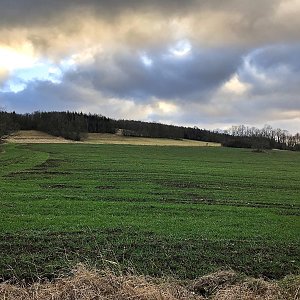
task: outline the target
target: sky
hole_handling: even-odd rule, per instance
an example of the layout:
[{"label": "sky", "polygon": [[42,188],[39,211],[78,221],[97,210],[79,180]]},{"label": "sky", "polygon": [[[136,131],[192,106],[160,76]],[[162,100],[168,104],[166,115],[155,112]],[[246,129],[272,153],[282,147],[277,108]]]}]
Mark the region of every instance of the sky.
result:
[{"label": "sky", "polygon": [[275,128],[285,129],[292,133],[300,132],[300,0],[126,0],[0,0],[0,109],[24,113],[36,111],[61,111],[66,110],[100,114],[117,119],[131,119],[212,129],[226,129],[234,125],[242,124],[259,127],[268,124]]}]

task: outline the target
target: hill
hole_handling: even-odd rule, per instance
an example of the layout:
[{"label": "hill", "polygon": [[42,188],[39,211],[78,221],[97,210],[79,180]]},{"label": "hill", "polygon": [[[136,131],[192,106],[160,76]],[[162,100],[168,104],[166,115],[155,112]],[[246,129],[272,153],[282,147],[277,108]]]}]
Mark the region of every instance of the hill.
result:
[{"label": "hill", "polygon": [[[121,131],[123,136],[145,138],[153,138],[179,140],[189,140],[217,143],[227,147],[244,148],[267,149],[300,150],[300,134],[292,135],[284,130],[278,129],[274,129],[269,126],[259,129],[252,127],[250,128],[242,125],[232,127],[232,130],[226,132],[212,131],[196,128],[164,124],[153,122],[147,122],[131,120],[115,120],[99,115],[86,114],[74,112],[36,112],[29,114],[19,114],[0,111],[0,142],[2,137],[18,130],[36,130],[67,139],[77,141],[84,141],[88,134],[92,133],[97,134],[101,133],[114,134]],[[91,141],[95,142],[95,137],[88,137]],[[100,140],[106,139],[100,136]],[[141,140],[140,143],[146,143]]]},{"label": "hill", "polygon": [[[172,146],[195,146],[193,147],[211,146],[215,147],[221,146],[221,144],[208,142],[196,141],[183,139],[181,140],[170,139],[160,138],[149,138],[137,137],[125,136],[118,134],[96,133],[88,133],[83,140],[77,143],[92,144],[118,144],[131,145]],[[77,142],[71,140],[65,139],[61,137],[57,137],[43,132],[34,130],[21,130],[12,134],[5,139],[7,142],[12,143],[32,144],[39,143],[57,143],[61,144],[68,143],[75,143]]]}]

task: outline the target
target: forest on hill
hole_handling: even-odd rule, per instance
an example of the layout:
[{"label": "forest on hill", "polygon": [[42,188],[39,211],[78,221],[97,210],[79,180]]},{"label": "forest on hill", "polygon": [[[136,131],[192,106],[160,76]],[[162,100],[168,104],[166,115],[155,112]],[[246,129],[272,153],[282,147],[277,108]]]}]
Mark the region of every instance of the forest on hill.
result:
[{"label": "forest on hill", "polygon": [[153,122],[147,122],[131,120],[117,120],[96,114],[87,114],[75,112],[37,112],[24,114],[20,114],[13,112],[0,111],[0,139],[18,130],[37,130],[48,133],[55,136],[60,136],[69,139],[79,141],[84,139],[87,133],[113,133],[120,132],[126,136],[131,136],[155,138],[186,139],[220,143],[224,146],[231,147],[261,149],[276,149],[300,151],[300,133],[293,135],[282,129],[274,129],[270,126],[266,125],[261,129],[242,125],[234,126],[229,131],[213,131],[191,127],[169,125]]}]

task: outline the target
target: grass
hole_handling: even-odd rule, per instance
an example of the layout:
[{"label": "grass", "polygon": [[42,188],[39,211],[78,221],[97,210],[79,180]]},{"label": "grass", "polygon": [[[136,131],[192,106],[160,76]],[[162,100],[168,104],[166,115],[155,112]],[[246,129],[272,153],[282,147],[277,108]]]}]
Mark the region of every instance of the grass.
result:
[{"label": "grass", "polygon": [[21,130],[19,131],[14,133],[8,136],[7,136],[5,140],[10,143],[18,143],[16,144],[23,143],[72,143],[75,141],[68,140],[61,137],[57,137],[47,134],[47,133],[34,130]]},{"label": "grass", "polygon": [[178,139],[156,138],[150,138],[136,137],[124,136],[116,134],[91,133],[90,133],[89,133],[83,143],[98,144],[109,144],[140,145],[155,146],[153,145],[160,146],[188,146],[190,147],[193,146],[195,147],[208,146],[218,147],[222,145],[218,143],[197,141],[184,139]]},{"label": "grass", "polygon": [[[196,147],[209,146],[218,147],[222,145],[218,143],[197,141],[182,139],[153,138],[151,138],[125,136],[118,134],[95,133],[87,133],[85,139],[79,143],[90,144],[113,144],[132,145],[165,146],[179,146],[190,147],[192,146]],[[7,137],[7,141],[11,143],[31,144],[40,143],[78,143],[78,142],[67,140],[61,137],[52,136],[46,133],[34,130],[21,130]]]},{"label": "grass", "polygon": [[232,269],[253,276],[263,276],[277,279],[289,274],[299,274],[300,232],[299,212],[300,204],[300,153],[281,151],[273,151],[266,153],[254,153],[248,150],[213,147],[170,147],[127,145],[92,145],[79,144],[38,144],[24,145],[6,144],[4,152],[0,154],[0,206],[0,250],[1,254],[0,273],[3,279],[16,278],[31,280],[40,277],[52,277],[63,271],[67,271],[78,262],[87,262],[101,268],[104,260],[117,261],[125,269],[133,269],[140,273],[156,276],[170,275],[180,278],[195,278],[220,269]]},{"label": "grass", "polygon": [[64,300],[68,299],[85,300],[95,299],[118,300],[134,299],[145,300],[203,300],[207,299],[216,300],[235,300],[239,299],[248,300],[281,300],[298,299],[299,291],[300,277],[296,276],[288,277],[280,281],[271,281],[260,279],[249,278],[235,273],[231,271],[221,271],[189,281],[180,281],[169,278],[152,278],[148,276],[138,276],[135,274],[122,274],[113,272],[108,268],[101,271],[94,269],[89,269],[80,263],[72,272],[69,276],[60,277],[50,282],[39,281],[29,285],[24,285],[24,283],[13,284],[7,283],[0,284],[0,299],[7,300],[23,299],[24,300],[42,300],[51,299]]}]

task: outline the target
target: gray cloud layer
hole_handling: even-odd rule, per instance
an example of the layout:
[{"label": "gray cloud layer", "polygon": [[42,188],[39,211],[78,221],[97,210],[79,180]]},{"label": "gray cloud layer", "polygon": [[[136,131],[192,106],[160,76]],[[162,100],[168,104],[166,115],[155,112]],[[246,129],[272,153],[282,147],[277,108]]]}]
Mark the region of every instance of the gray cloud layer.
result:
[{"label": "gray cloud layer", "polygon": [[250,18],[256,20],[262,17],[273,13],[281,2],[280,0],[261,0],[259,4],[244,0],[229,0],[225,1],[219,0],[188,0],[184,1],[180,0],[125,0],[68,0],[1,0],[0,3],[2,9],[0,13],[1,24],[17,25],[24,24],[30,26],[36,23],[54,22],[53,16],[64,16],[68,11],[81,13],[86,10],[91,10],[99,16],[110,18],[124,14],[127,11],[152,11],[163,14],[167,13],[169,14],[183,15],[200,10],[209,10],[231,12],[242,12]]},{"label": "gray cloud layer", "polygon": [[[120,0],[105,1],[97,0],[48,0],[0,0],[0,47],[29,52],[33,61],[49,61],[61,68],[63,75],[60,83],[36,81],[29,82],[24,90],[17,93],[0,91],[0,106],[19,111],[76,109],[101,113],[118,118],[127,117],[208,127],[229,125],[235,123],[261,124],[266,123],[286,125],[291,131],[300,131],[300,102],[298,96],[300,92],[300,3],[296,0],[262,0],[258,2],[239,0],[186,0],[166,0],[162,1]],[[5,83],[7,79],[17,77],[17,72],[3,68],[0,60],[0,81]],[[191,49],[178,49],[186,53],[176,55],[176,42],[185,41]],[[72,61],[72,65],[65,69],[61,66],[67,61]]]},{"label": "gray cloud layer", "polygon": [[148,99],[152,97],[185,101],[187,100],[196,101],[201,101],[206,93],[216,88],[231,77],[241,61],[241,54],[236,49],[197,49],[192,54],[185,57],[175,57],[167,53],[149,53],[148,56],[153,62],[150,66],[144,65],[137,53],[128,52],[124,53],[118,53],[109,57],[98,55],[92,65],[80,66],[76,72],[72,72],[66,75],[66,79],[83,85],[85,80],[92,85],[94,89],[105,92],[110,96],[132,98],[138,101]]}]

